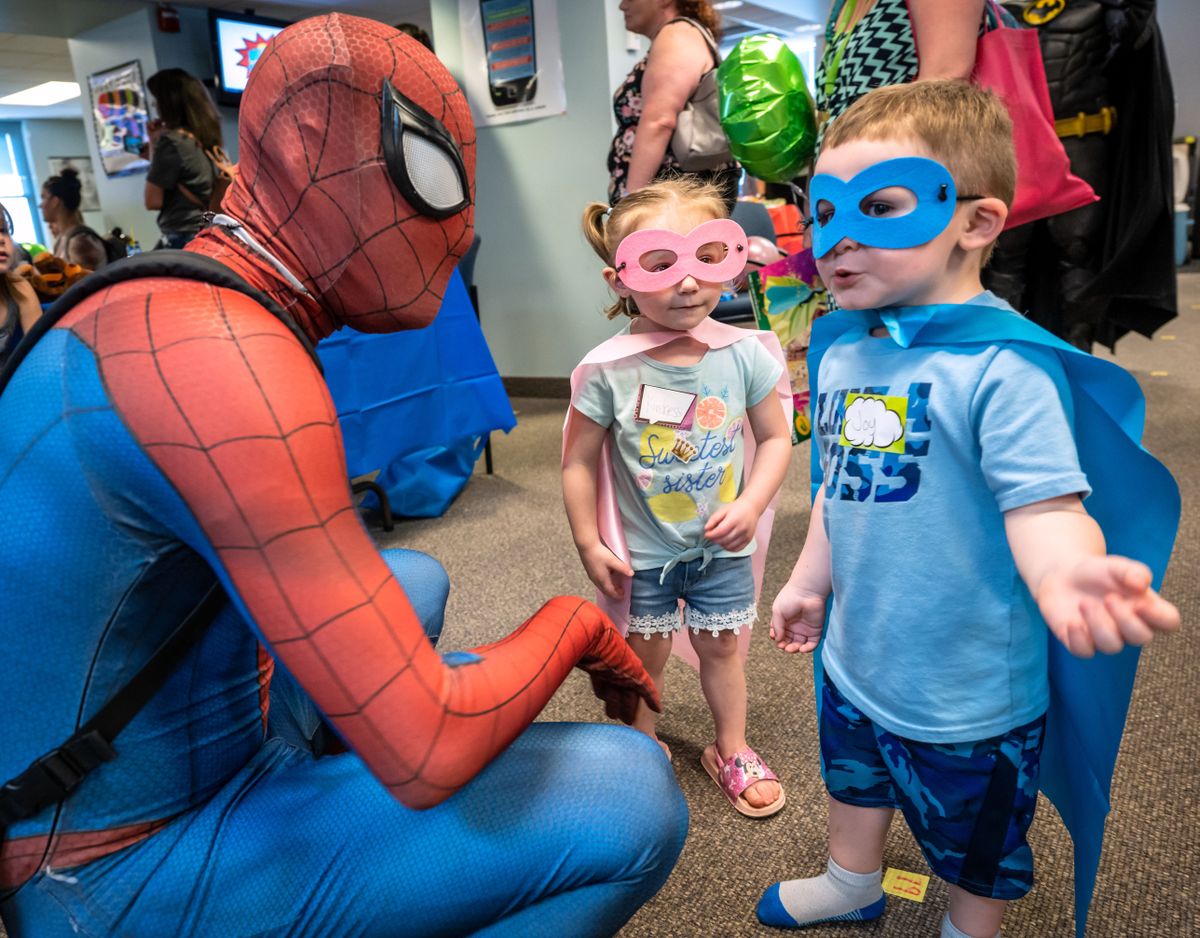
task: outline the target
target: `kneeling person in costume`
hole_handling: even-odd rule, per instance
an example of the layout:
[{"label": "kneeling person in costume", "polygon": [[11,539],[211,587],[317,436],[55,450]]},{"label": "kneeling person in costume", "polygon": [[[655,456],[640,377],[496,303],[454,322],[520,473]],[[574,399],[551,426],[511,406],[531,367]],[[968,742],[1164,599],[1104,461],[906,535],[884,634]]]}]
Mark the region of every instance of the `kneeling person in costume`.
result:
[{"label": "kneeling person in costume", "polygon": [[[772,636],[785,652],[809,651],[824,630],[817,687],[822,769],[829,794],[830,857],[825,875],[772,885],[758,904],[759,920],[782,928],[879,917],[884,910],[880,866],[886,831],[898,806],[934,872],[951,885],[943,938],[993,938],[1007,904],[1032,888],[1032,855],[1026,839],[1040,782],[1068,820],[1077,845],[1077,907],[1085,916],[1094,872],[1082,842],[1102,825],[1111,770],[1136,654],[1086,661],[1098,651],[1111,655],[1179,626],[1179,611],[1150,588],[1169,556],[1178,514],[1178,494],[1167,471],[1136,444],[1141,422],[1108,397],[1141,401],[1133,379],[1118,368],[1086,356],[1024,319],[980,286],[980,266],[1003,225],[1016,180],[1010,122],[999,99],[966,83],[938,80],[870,92],[842,115],[825,138],[810,190],[817,267],[842,309],[815,323],[809,364],[814,381],[814,508],[804,549],[772,609]],[[1144,495],[1148,527],[1113,503],[1131,490]],[[1076,740],[1101,740],[1093,753],[1065,751]],[[1104,713],[1120,709],[1117,725],[1103,726]],[[1081,766],[1092,767],[1095,778],[1070,777]]]},{"label": "kneeling person in costume", "polygon": [[[723,325],[708,318],[726,282],[741,273],[748,252],[745,232],[728,218],[717,189],[687,179],[658,182],[627,196],[614,208],[595,202],[584,212],[584,233],[605,264],[604,278],[619,297],[608,316],[623,312],[633,319],[622,332],[590,353],[575,372],[563,454],[564,499],[574,538],[587,574],[608,601],[627,599],[629,642],[660,690],[673,636],[680,628],[679,600],[684,600],[683,622],[698,660],[702,687],[714,718],[716,740],[703,752],[702,763],[738,811],[754,818],[774,814],[785,804],[776,776],[746,742],[747,693],[737,637],[755,621],[757,596],[752,564],[758,527],[764,549],[774,500],[790,461],[790,420],[778,392],[787,385],[776,337]],[[643,706],[633,725],[657,740],[655,712]],[[750,436],[757,447],[751,470],[743,485],[743,469]],[[598,499],[611,479],[615,499]]]},{"label": "kneeling person in costume", "polygon": [[[0,779],[17,779],[0,790],[0,913],[10,938],[88,935],[612,935],[666,880],[686,834],[686,805],[656,745],[628,727],[531,723],[575,665],[586,669],[610,705],[632,720],[637,699],[656,700],[648,677],[610,621],[585,600],[560,596],[494,644],[441,657],[433,647],[449,583],[430,557],[376,548],[353,507],[335,408],[309,345],[345,324],[370,333],[424,326],[437,314],[449,276],[472,239],[475,135],[466,100],[443,65],[417,42],[380,23],[334,14],[297,23],[271,39],[251,74],[240,109],[240,170],[214,223],[180,252],[160,251],[115,264],[92,276],[104,288],[39,321],[0,377],[0,640],[12,665],[0,672]],[[207,594],[220,608],[163,684],[125,727],[81,782],[63,751]],[[311,721],[288,724],[288,695],[311,701],[353,752],[317,759],[310,749]],[[267,696],[275,661],[304,694]],[[115,283],[105,278],[149,264],[157,273]],[[622,798],[630,772],[643,787],[635,805]]]}]

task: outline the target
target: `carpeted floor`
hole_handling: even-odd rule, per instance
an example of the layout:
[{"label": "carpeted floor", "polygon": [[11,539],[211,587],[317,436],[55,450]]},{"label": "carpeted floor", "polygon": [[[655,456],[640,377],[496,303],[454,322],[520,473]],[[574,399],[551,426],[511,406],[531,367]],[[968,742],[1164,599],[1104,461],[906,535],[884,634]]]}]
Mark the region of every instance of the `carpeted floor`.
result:
[{"label": "carpeted floor", "polygon": [[[1180,317],[1151,341],[1134,335],[1121,340],[1117,360],[1138,377],[1148,395],[1147,446],[1172,469],[1183,491],[1185,514],[1164,593],[1182,608],[1185,631],[1153,644],[1144,655],[1114,785],[1108,835],[1088,932],[1095,938],[1146,938],[1200,934],[1200,770],[1200,720],[1194,676],[1200,672],[1200,521],[1191,507],[1200,495],[1200,451],[1196,446],[1200,409],[1200,278],[1200,272],[1181,274]],[[753,822],[736,814],[700,767],[699,754],[713,730],[694,672],[674,659],[669,667],[661,732],[673,749],[675,770],[691,810],[690,834],[679,863],[663,889],[620,933],[623,938],[698,938],[779,934],[758,925],[752,912],[759,893],[774,880],[818,873],[825,863],[825,795],[818,776],[811,668],[806,659],[786,657],[769,644],[763,631],[756,638],[748,664],[751,743],[767,758],[786,786],[789,805],[773,819]],[[547,598],[558,593],[593,595],[572,545],[561,504],[558,465],[563,401],[517,399],[519,426],[507,437],[494,438],[495,476],[478,474],[442,519],[402,522],[381,543],[424,550],[443,561],[453,581],[443,648],[465,648],[502,636]],[[1009,911],[1004,934],[1040,938],[1072,934],[1071,845],[1053,808],[1042,798],[1032,834],[1039,880],[1032,893]],[[806,445],[796,450],[772,543],[762,607],[765,612],[797,556],[808,521]],[[946,889],[934,880],[923,903],[893,898],[883,919],[868,925],[823,927],[805,933],[824,936],[935,936],[946,905]],[[602,716],[581,673],[564,684],[542,719],[595,721]],[[887,847],[884,866],[927,873],[923,859],[903,824],[896,822]],[[1137,511],[1136,493],[1130,492],[1129,510]]]}]

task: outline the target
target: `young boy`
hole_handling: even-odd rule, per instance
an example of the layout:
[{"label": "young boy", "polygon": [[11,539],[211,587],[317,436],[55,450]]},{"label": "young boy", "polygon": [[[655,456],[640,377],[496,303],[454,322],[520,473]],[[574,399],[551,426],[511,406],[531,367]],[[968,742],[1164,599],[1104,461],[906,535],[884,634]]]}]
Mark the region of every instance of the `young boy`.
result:
[{"label": "young boy", "polygon": [[[824,679],[818,687],[822,766],[829,795],[829,862],[825,875],[772,885],[758,905],[759,920],[782,928],[882,915],[881,857],[895,806],[900,808],[934,872],[950,884],[950,905],[941,936],[991,938],[998,933],[1006,902],[1024,895],[1032,886],[1032,855],[1025,836],[1034,813],[1055,658],[1042,623],[1076,657],[1117,651],[1179,626],[1178,610],[1154,592],[1148,565],[1105,553],[1111,519],[1110,545],[1165,564],[1174,534],[1170,475],[1134,444],[1140,429],[1123,429],[1073,379],[1075,371],[1105,369],[1104,383],[1133,383],[1119,368],[1077,355],[981,289],[980,267],[1003,227],[1016,182],[1010,120],[998,98],[966,83],[939,80],[885,88],[869,93],[830,125],[810,189],[814,254],[820,274],[841,308],[814,327],[814,481],[819,480],[808,537],[789,581],[773,603],[771,635],[785,652],[812,652],[821,636],[830,592],[833,600],[822,651]],[[1161,543],[1143,552],[1120,533],[1122,517],[1097,495],[1104,530],[1082,506],[1093,476],[1113,481],[1103,461],[1081,460],[1093,426],[1104,422],[1110,461],[1124,453],[1163,490]],[[1107,688],[1092,684],[1093,700]]]}]

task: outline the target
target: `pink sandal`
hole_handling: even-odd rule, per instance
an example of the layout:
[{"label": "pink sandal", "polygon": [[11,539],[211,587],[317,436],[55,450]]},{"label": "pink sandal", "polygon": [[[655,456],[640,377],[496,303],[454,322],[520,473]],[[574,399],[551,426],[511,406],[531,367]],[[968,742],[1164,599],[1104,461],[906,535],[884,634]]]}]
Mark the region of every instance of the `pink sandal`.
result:
[{"label": "pink sandal", "polygon": [[732,755],[728,760],[722,760],[715,743],[702,751],[701,764],[723,792],[737,811],[747,817],[758,818],[769,817],[781,810],[785,803],[785,794],[781,787],[779,796],[773,803],[760,807],[754,807],[742,797],[743,792],[754,783],[764,780],[779,780],[775,774],[755,751],[748,746]]}]

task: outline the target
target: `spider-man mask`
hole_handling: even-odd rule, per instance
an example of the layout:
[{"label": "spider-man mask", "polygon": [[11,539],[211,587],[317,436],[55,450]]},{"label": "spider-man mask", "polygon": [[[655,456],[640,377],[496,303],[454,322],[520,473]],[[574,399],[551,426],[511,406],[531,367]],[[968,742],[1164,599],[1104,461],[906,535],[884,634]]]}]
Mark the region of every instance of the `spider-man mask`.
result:
[{"label": "spider-man mask", "polygon": [[333,13],[297,23],[273,38],[253,69],[240,107],[239,174],[223,206],[296,275],[334,318],[363,332],[381,332],[426,325],[438,311],[450,273],[471,242],[473,231],[475,133],[467,102],[449,72],[425,47],[395,29],[374,21]]}]

